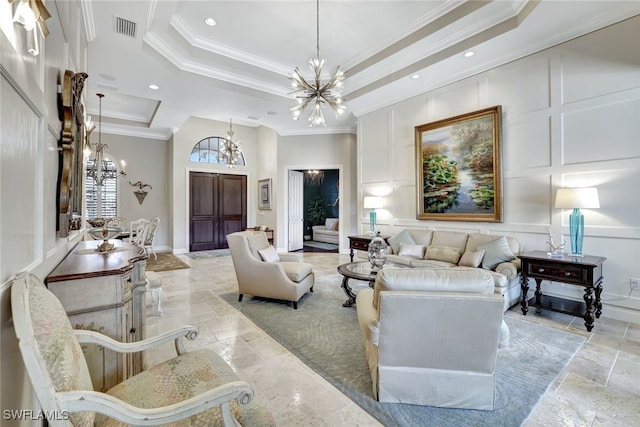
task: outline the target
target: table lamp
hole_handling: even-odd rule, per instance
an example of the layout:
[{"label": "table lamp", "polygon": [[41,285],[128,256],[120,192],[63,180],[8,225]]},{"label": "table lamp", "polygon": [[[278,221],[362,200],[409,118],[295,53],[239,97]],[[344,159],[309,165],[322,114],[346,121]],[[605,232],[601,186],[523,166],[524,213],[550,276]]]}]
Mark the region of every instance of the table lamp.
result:
[{"label": "table lamp", "polygon": [[381,197],[371,196],[365,196],[363,204],[365,209],[370,209],[370,229],[372,233],[375,233],[376,218],[376,214],[375,209],[382,208],[383,205],[382,202],[383,201]]},{"label": "table lamp", "polygon": [[569,217],[571,251],[573,256],[582,256],[582,247],[584,231],[584,217],[580,211],[580,208],[600,208],[597,188],[563,188],[556,191],[555,208],[574,209]]}]

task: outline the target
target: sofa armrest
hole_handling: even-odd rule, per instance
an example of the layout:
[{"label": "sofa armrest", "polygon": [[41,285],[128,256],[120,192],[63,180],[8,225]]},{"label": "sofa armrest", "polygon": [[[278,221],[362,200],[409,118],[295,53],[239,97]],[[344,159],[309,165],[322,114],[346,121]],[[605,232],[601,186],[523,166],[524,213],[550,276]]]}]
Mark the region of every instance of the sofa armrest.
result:
[{"label": "sofa armrest", "polygon": [[495,271],[502,274],[507,277],[508,281],[514,278],[516,278],[521,268],[521,263],[520,259],[516,259],[511,261],[501,263],[495,267]]}]

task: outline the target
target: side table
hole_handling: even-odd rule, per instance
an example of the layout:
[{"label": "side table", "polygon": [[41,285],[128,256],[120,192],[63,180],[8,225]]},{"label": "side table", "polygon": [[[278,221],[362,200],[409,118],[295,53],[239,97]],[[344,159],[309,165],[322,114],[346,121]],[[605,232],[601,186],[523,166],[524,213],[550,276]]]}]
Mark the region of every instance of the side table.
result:
[{"label": "side table", "polygon": [[[374,236],[366,235],[354,235],[352,236],[348,236],[349,241],[350,257],[350,262],[353,262],[354,256],[354,249],[359,250],[368,251],[368,246]],[[390,236],[380,236],[386,241]]]},{"label": "side table", "polygon": [[[580,257],[573,256],[566,254],[561,257],[549,256],[543,251],[535,251],[519,255],[522,262],[521,279],[521,287],[522,295],[521,306],[523,315],[526,315],[530,306],[583,317],[587,331],[591,331],[594,325],[594,308],[595,310],[595,318],[599,318],[602,312],[601,294],[603,289],[603,264],[606,258],[598,256],[591,256],[587,255]],[[557,297],[543,295],[540,288],[542,280],[549,280],[584,287],[584,303]],[[533,297],[528,299],[527,294],[529,289],[528,278],[533,278],[536,283],[536,289]]]}]

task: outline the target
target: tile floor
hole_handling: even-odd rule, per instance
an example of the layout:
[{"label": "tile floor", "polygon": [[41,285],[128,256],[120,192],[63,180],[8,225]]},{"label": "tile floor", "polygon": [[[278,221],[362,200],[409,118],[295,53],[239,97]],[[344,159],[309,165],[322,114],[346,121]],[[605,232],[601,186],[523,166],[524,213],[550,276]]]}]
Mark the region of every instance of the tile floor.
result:
[{"label": "tile floor", "polygon": [[[380,426],[378,422],[253,324],[223,301],[217,295],[237,289],[230,256],[192,259],[184,255],[177,256],[190,265],[190,269],[162,272],[164,297],[163,303],[164,315],[160,317],[153,314],[152,299],[148,298],[147,337],[184,324],[196,325],[201,332],[192,346],[212,348],[224,358],[240,377],[254,386],[257,400],[271,409],[278,426]],[[571,363],[547,392],[524,426],[530,427],[545,426],[640,426],[640,326],[605,318],[598,319],[592,334],[585,331],[582,319],[551,312],[536,313],[532,309],[525,319],[585,336],[588,340]],[[337,265],[350,261],[347,254],[304,253],[305,260],[313,264],[316,275],[335,274]],[[147,356],[147,362],[152,365],[172,354],[172,348],[168,346]],[[506,312],[507,316],[522,316],[517,306]]]}]

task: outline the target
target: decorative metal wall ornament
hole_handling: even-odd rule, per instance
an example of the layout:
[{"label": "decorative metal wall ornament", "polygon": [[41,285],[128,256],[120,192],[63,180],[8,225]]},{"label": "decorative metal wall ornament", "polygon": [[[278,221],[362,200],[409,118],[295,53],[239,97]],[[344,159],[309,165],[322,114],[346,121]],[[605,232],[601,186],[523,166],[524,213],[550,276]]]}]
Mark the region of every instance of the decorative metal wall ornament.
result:
[{"label": "decorative metal wall ornament", "polygon": [[289,77],[294,89],[292,93],[297,100],[298,104],[289,110],[293,112],[294,121],[298,119],[307,106],[311,104],[313,109],[308,120],[311,126],[318,125],[326,126],[324,116],[322,110],[323,104],[327,104],[340,116],[346,109],[344,106],[340,91],[344,78],[344,74],[338,66],[331,78],[326,82],[321,82],[321,76],[323,71],[324,59],[320,59],[319,50],[319,0],[317,0],[317,18],[316,35],[317,39],[316,50],[316,57],[309,60],[310,67],[314,75],[314,80],[309,82],[303,78],[298,67],[295,68],[293,77]]},{"label": "decorative metal wall ornament", "polygon": [[138,188],[139,189],[134,191],[134,194],[138,200],[139,204],[143,204],[143,202],[148,192],[143,189],[147,187],[151,188],[152,190],[152,186],[148,184],[144,184],[140,181],[135,182],[137,183],[131,183],[129,180],[129,184]]},{"label": "decorative metal wall ornament", "polygon": [[227,168],[233,168],[238,161],[242,156],[242,150],[240,146],[240,141],[233,141],[234,132],[232,128],[232,121],[230,118],[230,125],[228,133],[227,131],[228,138],[222,142],[222,146],[220,148],[220,156],[227,164]]}]

